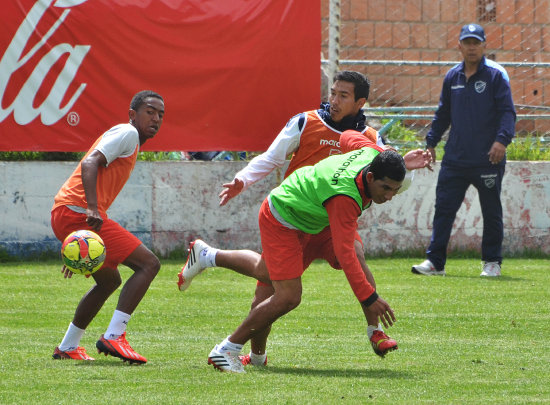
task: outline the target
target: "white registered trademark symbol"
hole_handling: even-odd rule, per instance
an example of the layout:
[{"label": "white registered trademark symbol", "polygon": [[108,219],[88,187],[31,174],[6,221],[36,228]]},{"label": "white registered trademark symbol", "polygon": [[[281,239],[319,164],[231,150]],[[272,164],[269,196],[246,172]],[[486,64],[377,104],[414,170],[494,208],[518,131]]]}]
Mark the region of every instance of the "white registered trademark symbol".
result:
[{"label": "white registered trademark symbol", "polygon": [[70,112],[67,116],[67,120],[68,124],[72,126],[76,126],[79,124],[80,118],[77,112]]}]

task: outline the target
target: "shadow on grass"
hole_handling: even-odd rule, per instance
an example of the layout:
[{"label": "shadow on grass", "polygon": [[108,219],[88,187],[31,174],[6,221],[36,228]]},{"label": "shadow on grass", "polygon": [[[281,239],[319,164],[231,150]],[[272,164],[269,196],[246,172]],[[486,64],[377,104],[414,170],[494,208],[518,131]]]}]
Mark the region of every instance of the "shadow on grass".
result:
[{"label": "shadow on grass", "polygon": [[[94,367],[92,366],[99,367],[132,367],[147,366],[144,364],[140,364],[136,363],[130,364],[128,361],[124,362],[118,358],[106,359],[98,359],[96,356],[96,360],[92,361],[73,361],[71,364],[77,367]],[[68,359],[63,359],[68,363],[72,361]]]},{"label": "shadow on grass", "polygon": [[[522,282],[528,280],[521,277],[515,277],[504,275],[497,277],[486,277],[467,275],[455,274],[451,274],[447,273],[446,276],[442,277],[444,279],[447,278],[456,278],[469,279],[476,280],[474,279],[483,280],[489,280],[489,282]],[[442,276],[427,276],[430,277],[440,277]]]},{"label": "shadow on grass", "polygon": [[363,377],[379,379],[408,379],[413,378],[411,373],[390,369],[378,369],[374,370],[366,369],[362,370],[358,369],[353,369],[353,370],[309,368],[305,367],[275,367],[271,366],[261,371],[270,374],[287,374],[316,376],[327,377],[345,377],[352,378]]}]

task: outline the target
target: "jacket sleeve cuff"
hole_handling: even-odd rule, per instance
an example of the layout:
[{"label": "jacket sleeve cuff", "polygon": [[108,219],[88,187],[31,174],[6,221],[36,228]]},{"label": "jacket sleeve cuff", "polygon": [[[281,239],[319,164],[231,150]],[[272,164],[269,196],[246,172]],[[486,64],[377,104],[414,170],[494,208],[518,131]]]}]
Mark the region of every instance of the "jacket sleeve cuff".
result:
[{"label": "jacket sleeve cuff", "polygon": [[435,148],[437,145],[432,144],[431,142],[427,141],[426,144],[426,148]]},{"label": "jacket sleeve cuff", "polygon": [[366,300],[365,300],[360,303],[366,307],[367,307],[374,303],[378,298],[379,297],[375,290]]},{"label": "jacket sleeve cuff", "polygon": [[506,147],[511,143],[512,139],[509,138],[504,135],[497,135],[496,139],[494,140],[502,144]]}]

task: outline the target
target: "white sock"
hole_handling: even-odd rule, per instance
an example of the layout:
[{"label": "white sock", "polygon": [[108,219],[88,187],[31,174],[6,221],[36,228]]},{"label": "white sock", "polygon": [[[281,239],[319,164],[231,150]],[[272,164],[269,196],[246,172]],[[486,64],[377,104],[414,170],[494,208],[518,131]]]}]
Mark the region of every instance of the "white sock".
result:
[{"label": "white sock", "polygon": [[205,249],[204,249],[200,252],[199,257],[200,262],[203,267],[216,267],[216,255],[219,249],[213,248],[214,247],[209,247]]},{"label": "white sock", "polygon": [[225,351],[239,352],[242,350],[243,346],[242,344],[236,344],[229,341],[229,335],[219,346],[220,350]]},{"label": "white sock", "polygon": [[381,324],[376,325],[378,326],[369,325],[367,326],[367,330],[368,338],[370,339],[372,336],[375,330],[379,330],[383,332],[383,330]]},{"label": "white sock", "polygon": [[104,339],[116,339],[125,332],[128,323],[131,317],[131,315],[125,313],[117,310],[115,310],[113,316],[107,329],[104,335]]},{"label": "white sock", "polygon": [[80,340],[84,334],[85,330],[77,327],[71,322],[61,343],[58,347],[62,351],[71,351],[76,349],[79,345]]},{"label": "white sock", "polygon": [[262,354],[256,354],[251,351],[249,354],[251,362],[252,365],[259,366],[263,366],[265,362],[267,355],[266,353]]}]

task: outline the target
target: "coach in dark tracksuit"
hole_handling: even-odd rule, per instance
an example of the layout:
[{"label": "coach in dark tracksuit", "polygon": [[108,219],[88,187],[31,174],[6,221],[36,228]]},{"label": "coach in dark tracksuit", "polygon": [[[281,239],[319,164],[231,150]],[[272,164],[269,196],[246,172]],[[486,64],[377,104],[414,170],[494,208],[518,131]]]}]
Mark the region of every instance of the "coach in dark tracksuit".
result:
[{"label": "coach in dark tracksuit", "polygon": [[503,224],[500,194],[506,159],[506,148],[514,136],[516,116],[507,73],[499,64],[485,58],[485,34],[483,28],[476,24],[469,24],[462,27],[458,47],[465,60],[448,71],[445,77],[438,107],[429,132],[426,137],[427,148],[435,162],[435,147],[449,126],[450,130],[438,178],[432,236],[427,252],[427,260],[412,268],[413,273],[428,275],[445,275],[446,251],[456,214],[462,203],[468,186],[473,185],[478,191],[483,218],[482,258],[484,262],[482,276],[499,276],[502,259]]}]

